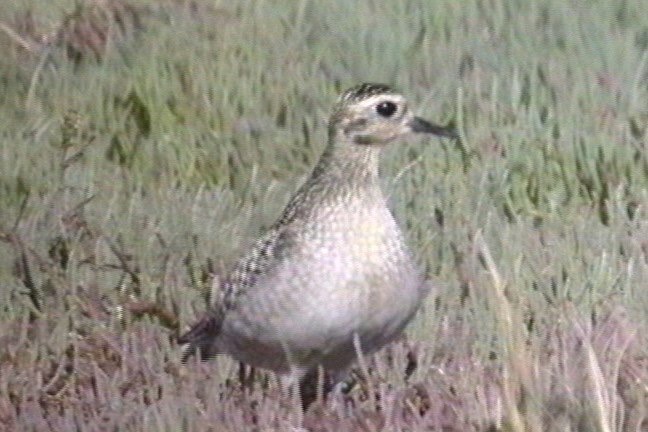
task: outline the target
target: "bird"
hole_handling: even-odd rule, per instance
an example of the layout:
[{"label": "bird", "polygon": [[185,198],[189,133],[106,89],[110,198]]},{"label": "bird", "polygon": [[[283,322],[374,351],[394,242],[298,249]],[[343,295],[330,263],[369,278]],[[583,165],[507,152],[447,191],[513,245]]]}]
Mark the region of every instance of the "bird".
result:
[{"label": "bird", "polygon": [[184,345],[183,362],[196,353],[203,361],[222,353],[252,367],[273,371],[290,382],[304,386],[307,378],[322,369],[331,376],[334,383],[342,381],[360,354],[369,355],[396,339],[415,315],[430,289],[391,212],[380,186],[379,157],[386,146],[413,133],[431,134],[452,139],[459,138],[455,128],[435,124],[414,115],[404,96],[386,84],[362,83],[342,92],[332,109],[328,125],[328,143],[308,178],[294,194],[278,219],[233,266],[230,272],[218,284],[215,295],[202,318],[177,340]]}]

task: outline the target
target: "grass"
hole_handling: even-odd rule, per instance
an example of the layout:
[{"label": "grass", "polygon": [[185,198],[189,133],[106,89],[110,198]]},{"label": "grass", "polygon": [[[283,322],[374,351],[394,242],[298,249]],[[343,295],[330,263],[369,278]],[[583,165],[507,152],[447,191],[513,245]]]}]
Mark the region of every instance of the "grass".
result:
[{"label": "grass", "polygon": [[[648,429],[648,291],[643,284],[648,276],[648,22],[641,0],[587,3],[550,1],[386,2],[134,1],[5,2],[0,7],[0,77],[4,91],[0,118],[0,430],[313,430],[638,431]],[[349,397],[303,412],[280,390],[273,376],[255,372],[248,388],[241,387],[238,366],[228,359],[182,367],[174,337],[205,307],[211,283],[278,214],[317,158],[325,140],[327,111],[340,90],[362,81],[389,82],[403,91],[423,117],[459,125],[463,144],[418,139],[387,148],[383,160],[385,187],[395,213],[436,288],[404,338],[370,359]]]}]

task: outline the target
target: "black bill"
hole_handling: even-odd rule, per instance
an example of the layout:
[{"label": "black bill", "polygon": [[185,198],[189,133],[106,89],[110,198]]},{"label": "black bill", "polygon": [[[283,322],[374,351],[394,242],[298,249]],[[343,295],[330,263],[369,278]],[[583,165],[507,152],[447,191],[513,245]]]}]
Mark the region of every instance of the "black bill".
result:
[{"label": "black bill", "polygon": [[454,139],[458,139],[459,137],[457,130],[452,127],[446,126],[442,126],[434,124],[423,119],[418,117],[414,117],[409,125],[412,131],[418,133],[429,133],[440,136]]}]

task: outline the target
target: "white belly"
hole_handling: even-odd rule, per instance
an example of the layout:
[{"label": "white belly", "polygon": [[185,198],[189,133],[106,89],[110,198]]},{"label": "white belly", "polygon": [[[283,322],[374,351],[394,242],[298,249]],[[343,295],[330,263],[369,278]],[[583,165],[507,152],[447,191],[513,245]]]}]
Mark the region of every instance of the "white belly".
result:
[{"label": "white belly", "polygon": [[342,368],[354,359],[353,336],[359,336],[364,353],[372,352],[396,337],[413,316],[423,297],[422,280],[405,246],[395,222],[387,210],[378,211],[360,206],[345,213],[344,224],[330,215],[322,215],[322,220],[310,221],[308,226],[302,226],[304,238],[288,260],[266,277],[261,278],[240,309],[226,318],[223,330],[225,351],[245,362],[280,371],[289,371],[291,364],[305,367],[322,362]]}]

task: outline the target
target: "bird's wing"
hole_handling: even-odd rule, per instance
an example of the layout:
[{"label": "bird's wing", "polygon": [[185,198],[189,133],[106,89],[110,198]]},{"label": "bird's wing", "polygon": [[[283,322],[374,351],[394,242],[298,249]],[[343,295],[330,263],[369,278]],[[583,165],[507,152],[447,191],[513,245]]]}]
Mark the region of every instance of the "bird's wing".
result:
[{"label": "bird's wing", "polygon": [[249,290],[255,286],[260,278],[272,271],[280,262],[291,242],[287,224],[276,224],[262,237],[255,244],[250,252],[239,260],[227,277],[221,284],[218,297],[202,319],[197,322],[190,330],[178,338],[178,343],[187,345],[183,351],[182,362],[199,351],[202,359],[209,359],[218,353],[213,342],[220,332],[223,320],[228,312],[235,309],[240,298]]},{"label": "bird's wing", "polygon": [[249,252],[237,262],[221,286],[220,303],[225,311],[235,309],[240,297],[257,284],[259,280],[269,273],[281,263],[291,243],[287,225],[275,225],[262,237],[257,241]]}]

